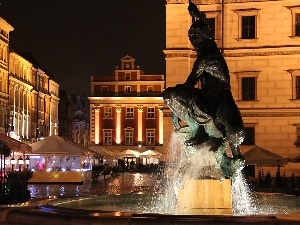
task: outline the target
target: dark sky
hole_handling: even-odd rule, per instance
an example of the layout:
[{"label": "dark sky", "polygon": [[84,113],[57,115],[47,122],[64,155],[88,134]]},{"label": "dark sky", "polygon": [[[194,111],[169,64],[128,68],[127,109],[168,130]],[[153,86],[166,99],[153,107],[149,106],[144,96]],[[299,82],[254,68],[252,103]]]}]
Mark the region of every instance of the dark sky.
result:
[{"label": "dark sky", "polygon": [[163,51],[165,47],[165,0],[0,0],[0,16],[13,26],[15,30],[10,33],[10,47],[17,52],[30,52],[42,66],[53,74],[54,79],[60,84],[60,88],[75,94],[84,94],[89,95],[90,90],[89,83],[91,75],[107,75],[112,73],[116,65],[120,65],[120,59],[128,54],[136,59],[136,63],[147,74],[163,74],[165,70],[165,63]]}]

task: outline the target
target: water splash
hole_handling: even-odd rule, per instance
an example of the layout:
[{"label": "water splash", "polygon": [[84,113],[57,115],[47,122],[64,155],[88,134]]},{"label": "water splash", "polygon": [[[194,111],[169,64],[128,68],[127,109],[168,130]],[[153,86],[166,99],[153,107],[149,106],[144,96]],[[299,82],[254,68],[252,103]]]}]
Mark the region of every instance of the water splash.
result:
[{"label": "water splash", "polygon": [[[164,177],[161,181],[160,194],[153,196],[151,206],[153,206],[146,211],[173,214],[178,214],[178,192],[183,188],[185,183],[188,180],[207,179],[220,180],[221,183],[224,179],[224,178],[220,169],[216,161],[215,153],[210,150],[210,146],[200,145],[202,146],[186,146],[184,142],[188,137],[188,133],[173,132],[171,136],[168,152],[167,161],[164,173]],[[242,215],[253,214],[257,211],[251,193],[248,183],[243,174],[240,171],[232,180],[232,188],[231,192],[232,196],[233,215]],[[209,187],[202,187],[206,190]]]}]

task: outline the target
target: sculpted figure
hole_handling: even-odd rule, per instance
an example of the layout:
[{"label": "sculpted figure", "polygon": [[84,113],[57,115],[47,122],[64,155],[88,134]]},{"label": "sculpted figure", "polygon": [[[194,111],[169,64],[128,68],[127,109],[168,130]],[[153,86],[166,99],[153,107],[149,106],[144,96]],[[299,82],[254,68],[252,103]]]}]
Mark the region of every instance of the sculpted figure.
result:
[{"label": "sculpted figure", "polygon": [[[173,125],[176,130],[181,130],[180,120],[184,121],[189,126],[190,132],[190,139],[185,142],[186,145],[191,146],[200,144],[213,137],[218,139],[223,138],[223,145],[231,149],[232,155],[228,158],[237,159],[241,159],[240,162],[244,160],[240,151],[239,146],[242,142],[244,138],[244,128],[242,118],[238,108],[235,103],[231,91],[229,71],[225,60],[217,46],[214,40],[209,37],[209,28],[206,22],[206,18],[205,14],[199,11],[196,5],[189,0],[189,5],[188,10],[194,21],[191,26],[188,32],[188,36],[191,43],[196,50],[197,56],[191,72],[188,76],[185,84],[179,84],[174,87],[167,88],[163,93],[163,98],[166,103],[173,113],[172,118]],[[201,85],[201,90],[194,87],[199,81]],[[230,164],[228,160],[225,164]]]}]

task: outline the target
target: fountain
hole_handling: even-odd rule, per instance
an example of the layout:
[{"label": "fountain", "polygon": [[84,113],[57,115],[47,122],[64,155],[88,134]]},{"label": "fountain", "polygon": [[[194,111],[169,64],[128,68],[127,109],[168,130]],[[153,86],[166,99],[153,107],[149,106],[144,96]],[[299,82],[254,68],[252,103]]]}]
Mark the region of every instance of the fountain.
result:
[{"label": "fountain", "polygon": [[[244,136],[243,120],[231,94],[229,74],[226,62],[216,45],[215,41],[209,38],[205,14],[199,11],[195,4],[190,0],[188,10],[194,21],[189,30],[189,38],[197,53],[197,57],[192,70],[185,83],[167,88],[162,95],[165,102],[172,112],[172,121],[175,130],[171,136],[168,158],[163,176],[154,186],[151,192],[130,194],[64,198],[47,202],[35,207],[7,209],[1,210],[1,221],[17,224],[38,224],[42,223],[73,224],[164,224],[251,224],[256,223],[279,224],[298,223],[300,219],[298,215],[287,216],[300,213],[300,206],[298,198],[285,196],[285,201],[289,201],[291,205],[280,205],[283,196],[275,195],[253,195],[241,171],[244,166],[244,159],[239,148]],[[201,90],[194,87],[199,80],[201,84]]]}]

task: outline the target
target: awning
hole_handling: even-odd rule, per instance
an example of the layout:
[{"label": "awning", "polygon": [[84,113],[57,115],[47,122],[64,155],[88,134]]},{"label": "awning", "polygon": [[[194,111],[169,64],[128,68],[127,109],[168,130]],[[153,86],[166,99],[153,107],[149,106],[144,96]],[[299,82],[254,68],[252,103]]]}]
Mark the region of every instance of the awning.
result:
[{"label": "awning", "polygon": [[249,165],[263,165],[261,164],[268,165],[284,165],[288,163],[288,159],[281,156],[265,149],[261,147],[257,146],[255,146],[255,147],[251,149],[244,154],[243,155],[246,160],[246,164]]},{"label": "awning", "polygon": [[78,155],[83,155],[87,153],[91,153],[94,154],[99,155],[99,153],[97,153],[90,149],[84,147],[76,143],[68,141],[56,135],[55,135],[44,138],[43,140],[35,142],[31,144],[33,154],[50,154],[71,155],[73,154]]},{"label": "awning", "polygon": [[125,150],[119,153],[118,154],[119,157],[139,157],[140,152],[133,150],[128,149],[126,150]]},{"label": "awning", "polygon": [[0,140],[4,142],[11,150],[12,151],[16,152],[31,153],[32,151],[32,147],[23,142],[17,140],[5,135],[6,134],[0,133]]},{"label": "awning", "polygon": [[158,158],[162,157],[162,154],[156,151],[151,150],[147,150],[145,151],[139,155],[141,158],[149,158],[153,157]]}]

